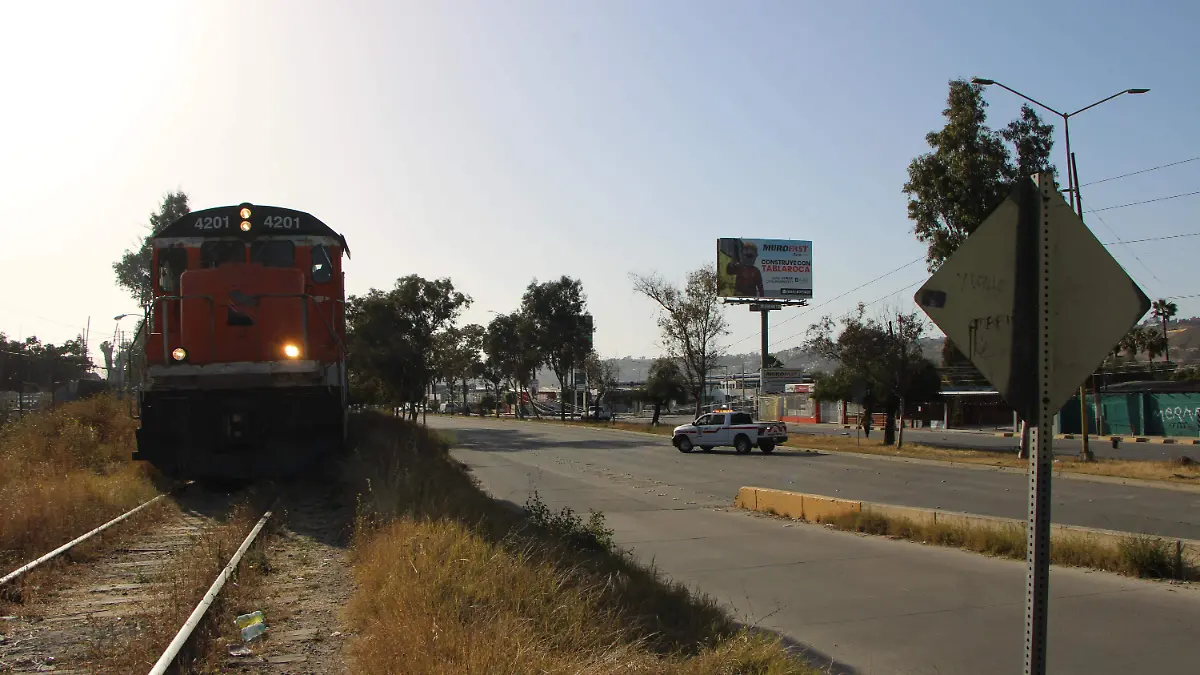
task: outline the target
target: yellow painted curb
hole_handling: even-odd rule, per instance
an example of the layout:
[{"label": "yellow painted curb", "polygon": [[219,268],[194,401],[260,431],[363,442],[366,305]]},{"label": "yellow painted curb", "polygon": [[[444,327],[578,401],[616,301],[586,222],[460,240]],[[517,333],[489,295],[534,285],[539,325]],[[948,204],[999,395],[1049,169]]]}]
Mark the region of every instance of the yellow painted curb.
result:
[{"label": "yellow painted curb", "polygon": [[[952,511],[864,502],[819,495],[748,486],[740,487],[734,503],[739,508],[818,523],[852,513],[868,513],[896,519],[906,519],[917,524],[945,524],[949,526],[962,526],[1025,529],[1025,520],[973,514]],[[1195,555],[1200,554],[1200,541],[1170,537],[1058,524],[1051,526],[1053,538],[1084,538],[1115,547],[1129,538],[1144,536],[1171,542]]]}]

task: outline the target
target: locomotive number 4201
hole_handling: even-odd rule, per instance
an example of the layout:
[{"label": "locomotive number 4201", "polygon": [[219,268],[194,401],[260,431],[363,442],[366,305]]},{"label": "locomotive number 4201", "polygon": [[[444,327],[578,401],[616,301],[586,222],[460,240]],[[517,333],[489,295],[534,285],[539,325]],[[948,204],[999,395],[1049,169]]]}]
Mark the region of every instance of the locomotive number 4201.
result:
[{"label": "locomotive number 4201", "polygon": [[[297,217],[273,215],[264,217],[262,222],[263,226],[269,229],[282,229],[289,230],[301,228],[301,219]],[[206,216],[197,218],[193,227],[198,230],[221,230],[230,228],[230,218],[226,216]]]},{"label": "locomotive number 4201", "polygon": [[229,216],[217,216],[215,217],[198,217],[195,222],[194,227],[198,230],[210,230],[229,229]]},{"label": "locomotive number 4201", "polygon": [[268,228],[273,229],[300,229],[300,217],[295,217],[274,215],[276,216],[266,216],[263,220],[263,225]]}]

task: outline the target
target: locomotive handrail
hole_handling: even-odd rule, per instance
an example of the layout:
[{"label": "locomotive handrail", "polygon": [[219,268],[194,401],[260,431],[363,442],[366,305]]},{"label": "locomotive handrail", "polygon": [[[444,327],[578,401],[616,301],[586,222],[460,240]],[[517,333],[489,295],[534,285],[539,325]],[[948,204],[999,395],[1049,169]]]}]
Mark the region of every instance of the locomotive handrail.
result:
[{"label": "locomotive handrail", "polygon": [[[212,295],[180,295],[176,296],[161,296],[154,298],[152,309],[157,310],[159,302],[165,300],[204,299],[209,302],[210,318],[210,358],[215,360],[216,356],[215,335],[215,304]],[[162,312],[162,335],[164,363],[171,363],[168,336],[169,336],[169,312]]]}]

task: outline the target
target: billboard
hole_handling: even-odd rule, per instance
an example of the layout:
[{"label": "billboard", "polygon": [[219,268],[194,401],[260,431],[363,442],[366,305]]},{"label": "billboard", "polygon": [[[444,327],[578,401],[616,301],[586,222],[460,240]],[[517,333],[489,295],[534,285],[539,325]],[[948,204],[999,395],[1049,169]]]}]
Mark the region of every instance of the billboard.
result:
[{"label": "billboard", "polygon": [[761,370],[760,389],[761,393],[768,394],[784,393],[787,385],[801,382],[805,375],[805,371],[801,369],[779,368],[766,368]]},{"label": "billboard", "polygon": [[717,271],[719,295],[723,297],[751,298],[812,299],[812,241],[760,239],[720,238],[717,242]]}]

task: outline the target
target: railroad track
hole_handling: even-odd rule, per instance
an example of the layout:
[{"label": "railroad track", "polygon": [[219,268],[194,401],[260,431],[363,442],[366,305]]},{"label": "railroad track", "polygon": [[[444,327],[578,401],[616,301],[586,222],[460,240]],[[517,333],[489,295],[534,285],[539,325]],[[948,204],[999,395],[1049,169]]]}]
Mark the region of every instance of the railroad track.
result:
[{"label": "railroad track", "polygon": [[[48,672],[63,673],[128,672],[129,664],[113,667],[113,656],[145,651],[152,646],[146,643],[161,635],[165,626],[150,625],[164,603],[180,603],[180,598],[170,595],[178,579],[167,577],[167,572],[187,559],[208,553],[199,549],[206,537],[223,526],[222,521],[246,495],[207,492],[192,484],[171,495],[161,495],[2,577],[10,585],[49,561],[168,496],[179,506],[175,513],[117,549],[55,577],[55,588],[44,589],[45,599],[22,609],[22,615],[0,617],[0,672]],[[260,536],[273,511],[265,508],[237,547],[214,580],[158,659],[138,657],[135,672],[166,673],[196,630],[253,542]]]}]

